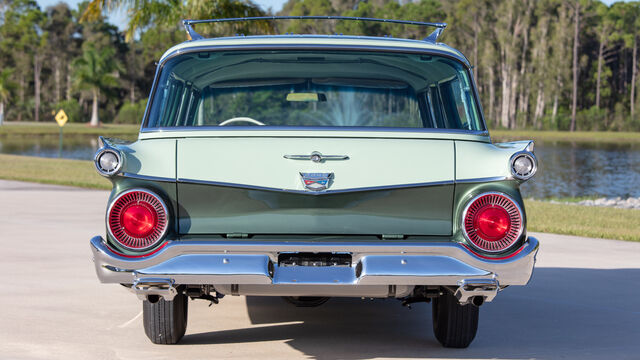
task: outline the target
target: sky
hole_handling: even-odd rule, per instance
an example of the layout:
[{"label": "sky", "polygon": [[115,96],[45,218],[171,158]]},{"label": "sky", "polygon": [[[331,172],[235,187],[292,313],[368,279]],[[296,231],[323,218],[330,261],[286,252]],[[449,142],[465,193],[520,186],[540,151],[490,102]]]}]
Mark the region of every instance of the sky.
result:
[{"label": "sky", "polygon": [[[267,9],[271,8],[273,12],[279,11],[287,0],[254,0],[255,4],[256,3],[266,10]],[[125,28],[126,19],[125,15],[122,11],[118,13],[112,14],[108,17],[110,22],[117,25],[121,30]],[[38,3],[43,9],[50,5],[54,5],[61,1],[61,0],[37,0]],[[83,0],[62,0],[65,2],[69,4],[71,8],[76,8],[77,4]],[[609,5],[620,0],[602,0],[605,4]],[[629,0],[622,0],[627,1]]]}]

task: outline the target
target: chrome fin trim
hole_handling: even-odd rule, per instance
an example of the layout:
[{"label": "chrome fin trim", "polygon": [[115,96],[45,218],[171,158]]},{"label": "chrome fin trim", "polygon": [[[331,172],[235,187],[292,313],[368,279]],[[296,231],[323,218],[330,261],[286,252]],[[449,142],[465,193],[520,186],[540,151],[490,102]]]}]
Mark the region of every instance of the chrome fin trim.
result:
[{"label": "chrome fin trim", "polygon": [[134,179],[151,181],[164,182],[173,182],[177,181],[173,178],[160,177],[144,175],[129,173],[125,173],[127,172],[121,174],[122,177],[130,178]]},{"label": "chrome fin trim", "polygon": [[513,178],[508,176],[498,176],[496,177],[472,178],[464,179],[457,179],[456,178],[455,183],[472,183],[491,182],[504,181],[509,180],[513,180]]}]

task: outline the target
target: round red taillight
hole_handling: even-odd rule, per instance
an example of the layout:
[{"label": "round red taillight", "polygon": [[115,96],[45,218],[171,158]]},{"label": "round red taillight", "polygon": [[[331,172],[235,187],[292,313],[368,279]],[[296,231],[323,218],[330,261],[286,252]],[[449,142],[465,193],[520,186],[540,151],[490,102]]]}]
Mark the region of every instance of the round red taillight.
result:
[{"label": "round red taillight", "polygon": [[523,229],[522,212],[514,200],[505,194],[492,192],[479,195],[470,201],[463,213],[463,229],[465,236],[470,242],[473,247],[485,252],[502,252],[514,245],[522,233]]},{"label": "round red taillight", "polygon": [[141,189],[135,189],[126,191],[116,197],[112,203],[108,211],[107,224],[108,229],[113,238],[125,248],[133,250],[145,250],[150,248],[159,242],[166,232],[168,223],[167,209],[165,205],[159,197],[151,192]]},{"label": "round red taillight", "polygon": [[154,211],[143,204],[138,204],[134,205],[131,205],[122,212],[122,222],[123,230],[129,235],[135,237],[144,237],[150,235],[156,226],[157,224],[157,216]]}]

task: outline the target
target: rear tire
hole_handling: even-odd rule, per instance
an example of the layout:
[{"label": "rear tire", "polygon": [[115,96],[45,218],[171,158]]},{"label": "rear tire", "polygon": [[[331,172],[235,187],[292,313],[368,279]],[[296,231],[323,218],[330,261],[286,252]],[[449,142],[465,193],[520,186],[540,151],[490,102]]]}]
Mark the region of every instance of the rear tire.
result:
[{"label": "rear tire", "polygon": [[443,295],[433,299],[432,312],[434,333],[437,339],[444,347],[453,348],[464,348],[468,347],[475,337],[477,331],[479,315],[479,308],[470,304],[464,305],[460,305],[455,297],[450,292],[445,290]]},{"label": "rear tire", "polygon": [[296,296],[288,296],[283,298],[284,300],[298,307],[316,307],[322,305],[330,299],[329,297],[318,297]]},{"label": "rear tire", "polygon": [[186,331],[188,308],[188,297],[183,294],[177,294],[172,301],[165,301],[164,298],[157,296],[151,296],[146,300],[143,301],[143,315],[144,329],[147,336],[154,344],[176,344],[184,335]]}]

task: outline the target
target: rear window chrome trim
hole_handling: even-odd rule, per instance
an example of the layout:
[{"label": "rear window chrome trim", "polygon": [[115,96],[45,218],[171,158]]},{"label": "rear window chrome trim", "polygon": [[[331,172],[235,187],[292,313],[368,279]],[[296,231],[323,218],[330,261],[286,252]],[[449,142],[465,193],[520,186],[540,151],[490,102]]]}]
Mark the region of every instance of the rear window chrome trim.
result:
[{"label": "rear window chrome trim", "polygon": [[262,132],[285,131],[318,131],[373,132],[398,132],[421,133],[464,134],[482,136],[489,136],[488,130],[472,130],[456,129],[434,128],[420,128],[398,127],[349,127],[329,126],[325,127],[297,126],[235,126],[231,127],[209,126],[175,126],[173,127],[162,127],[144,128],[139,131],[143,133],[166,132],[197,131],[218,131],[222,132],[233,131],[257,131]]}]

